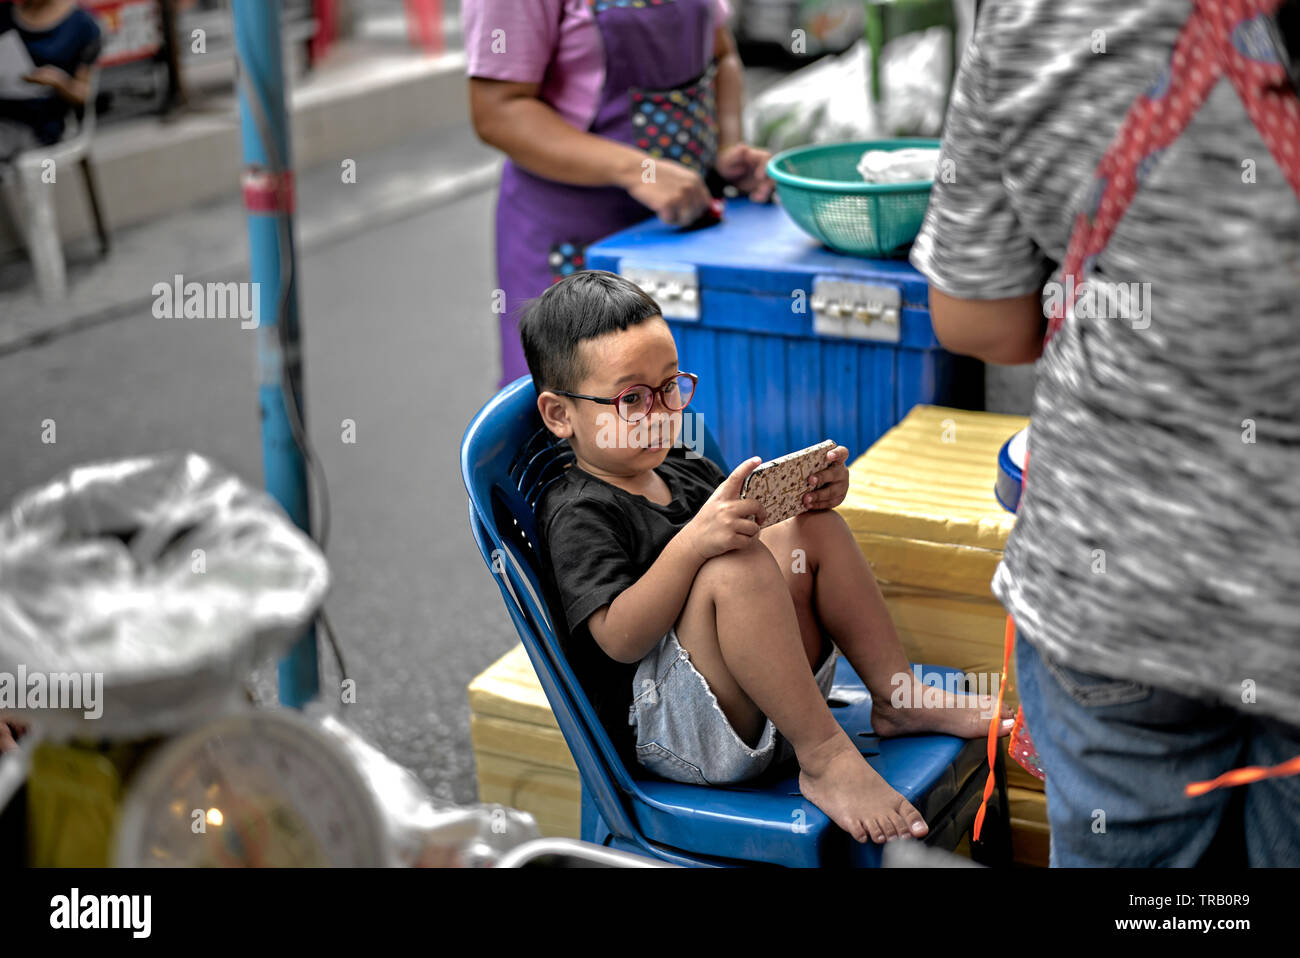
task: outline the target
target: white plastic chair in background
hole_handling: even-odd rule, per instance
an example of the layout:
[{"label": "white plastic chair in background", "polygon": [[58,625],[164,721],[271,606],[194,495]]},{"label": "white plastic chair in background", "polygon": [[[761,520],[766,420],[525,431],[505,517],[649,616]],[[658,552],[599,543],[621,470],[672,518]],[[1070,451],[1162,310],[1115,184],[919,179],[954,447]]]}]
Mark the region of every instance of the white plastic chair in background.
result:
[{"label": "white plastic chair in background", "polygon": [[[92,70],[85,107],[75,112],[62,139],[57,143],[28,150],[17,155],[8,167],[0,166],[0,179],[15,183],[20,194],[21,232],[32,263],[39,292],[44,300],[58,300],[66,295],[66,269],[55,209],[55,193],[51,187],[59,182],[57,173],[75,164],[80,167],[102,253],[106,255],[110,247],[109,236],[95,181],[90,155],[90,147],[96,120],[95,102],[99,84],[99,70]],[[50,159],[54,162],[55,184],[48,183],[46,173]]]}]

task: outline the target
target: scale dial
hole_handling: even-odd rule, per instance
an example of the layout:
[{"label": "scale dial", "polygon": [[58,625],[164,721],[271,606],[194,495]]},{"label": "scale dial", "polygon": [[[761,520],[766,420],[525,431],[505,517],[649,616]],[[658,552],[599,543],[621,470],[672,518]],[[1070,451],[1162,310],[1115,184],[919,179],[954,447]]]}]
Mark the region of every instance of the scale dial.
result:
[{"label": "scale dial", "polygon": [[294,713],[267,710],[241,713],[221,718],[162,746],[130,782],[118,828],[116,866],[226,867],[383,866],[393,864],[381,813],[373,796],[344,747]]}]

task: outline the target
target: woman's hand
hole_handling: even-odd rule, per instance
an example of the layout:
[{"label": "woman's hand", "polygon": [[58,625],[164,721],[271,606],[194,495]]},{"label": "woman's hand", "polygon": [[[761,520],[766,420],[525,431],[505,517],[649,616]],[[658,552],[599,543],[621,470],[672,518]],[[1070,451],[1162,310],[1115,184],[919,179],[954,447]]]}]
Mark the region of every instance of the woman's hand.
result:
[{"label": "woman's hand", "polygon": [[722,178],[730,182],[756,202],[765,202],[769,200],[774,189],[774,182],[767,176],[766,167],[771,157],[770,152],[741,143],[735,143],[721,150],[715,162],[715,167]]},{"label": "woman's hand", "polygon": [[840,444],[827,453],[828,467],[812,475],[809,480],[810,491],[804,495],[803,500],[811,510],[836,508],[846,498],[849,482],[849,470],[847,464],[848,449]]},{"label": "woman's hand", "polygon": [[[686,226],[698,219],[708,207],[712,197],[701,176],[687,167],[671,159],[646,157],[640,172],[634,172],[625,188],[632,197],[653,211],[660,220],[671,225]],[[644,182],[647,172],[651,178],[650,182]]]}]

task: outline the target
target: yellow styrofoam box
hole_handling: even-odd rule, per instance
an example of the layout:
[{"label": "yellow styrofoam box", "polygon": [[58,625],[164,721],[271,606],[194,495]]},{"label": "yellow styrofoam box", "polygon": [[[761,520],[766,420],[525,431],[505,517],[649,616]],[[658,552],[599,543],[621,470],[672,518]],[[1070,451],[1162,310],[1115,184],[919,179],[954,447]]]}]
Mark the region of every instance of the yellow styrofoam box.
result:
[{"label": "yellow styrofoam box", "polygon": [[1050,867],[1050,828],[1046,825],[1013,818],[1011,822],[1012,860],[1015,865],[1043,868]]},{"label": "yellow styrofoam box", "polygon": [[[904,554],[932,543],[960,565],[990,558],[979,552],[1001,553],[1015,517],[1001,508],[993,493],[997,472],[996,459],[1002,444],[1029,422],[1023,417],[918,405],[850,466],[851,482],[846,500],[839,508],[856,533],[907,543],[909,548],[891,550]],[[910,562],[901,567],[919,573],[911,576],[880,576],[888,580],[941,589],[931,577],[944,570]],[[985,580],[972,594],[983,594],[988,588]]]},{"label": "yellow styrofoam box", "polygon": [[522,643],[518,643],[470,683],[467,691],[472,714],[486,715],[554,728],[558,732],[559,728],[546,697]]},{"label": "yellow styrofoam box", "polygon": [[1031,790],[1009,785],[1007,790],[1010,814],[1012,818],[1035,824],[1044,825],[1048,823],[1045,792],[1038,790]]},{"label": "yellow styrofoam box", "polygon": [[471,714],[471,738],[476,748],[493,754],[525,757],[530,761],[543,767],[576,770],[571,754],[558,728],[475,714]]},{"label": "yellow styrofoam box", "polygon": [[860,523],[861,513],[847,511],[852,491],[837,510],[842,514],[871,565],[873,573],[883,588],[888,583],[908,583],[921,582],[936,594],[978,595],[987,590],[1002,554],[1000,550],[957,546],[925,540],[907,540],[862,529]]},{"label": "yellow styrofoam box", "polygon": [[919,405],[850,465],[850,487],[844,502],[838,507],[863,550],[883,588],[886,583],[922,588],[933,594],[960,594],[992,598],[988,587],[1015,518],[1003,509],[994,496],[999,449],[1028,419],[1020,417]]},{"label": "yellow styrofoam box", "polygon": [[500,804],[525,811],[533,816],[544,837],[580,838],[581,799],[580,782],[576,771],[542,766],[525,759],[476,750],[476,762],[480,801]]},{"label": "yellow styrofoam box", "polygon": [[1013,859],[1016,863],[1041,867],[1049,867],[1049,849],[1050,831],[1047,820],[1046,797],[1042,791],[1009,786],[1007,790],[1012,832]]},{"label": "yellow styrofoam box", "polygon": [[580,829],[581,789],[578,771],[522,643],[517,645],[469,683],[468,693],[471,711],[471,739],[475,754],[480,802],[497,802],[532,814],[544,836],[579,838]]}]

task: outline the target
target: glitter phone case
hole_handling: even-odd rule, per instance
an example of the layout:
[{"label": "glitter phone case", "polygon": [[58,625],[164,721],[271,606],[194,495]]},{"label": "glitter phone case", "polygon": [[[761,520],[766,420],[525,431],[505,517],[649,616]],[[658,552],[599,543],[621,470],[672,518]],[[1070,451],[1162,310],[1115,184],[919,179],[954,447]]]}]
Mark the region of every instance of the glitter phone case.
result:
[{"label": "glitter phone case", "polygon": [[814,490],[808,484],[809,477],[827,467],[826,454],[837,446],[833,440],[826,440],[817,444],[761,464],[746,479],[741,492],[741,499],[757,500],[766,508],[766,518],[760,527],[766,527],[806,511],[802,496]]}]

